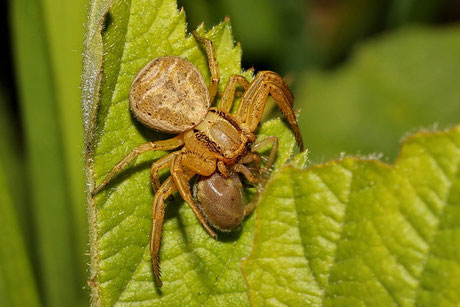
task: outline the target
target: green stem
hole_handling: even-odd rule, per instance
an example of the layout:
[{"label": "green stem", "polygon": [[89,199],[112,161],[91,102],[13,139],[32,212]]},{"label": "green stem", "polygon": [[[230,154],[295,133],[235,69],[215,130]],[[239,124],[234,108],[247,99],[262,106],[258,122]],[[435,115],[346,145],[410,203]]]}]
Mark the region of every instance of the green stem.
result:
[{"label": "green stem", "polygon": [[75,253],[71,243],[72,238],[70,226],[69,207],[69,199],[66,187],[66,180],[61,143],[61,132],[58,122],[58,114],[56,107],[55,85],[53,83],[40,3],[36,1],[18,0],[11,3],[11,17],[18,86],[23,119],[24,130],[26,135],[27,161],[29,172],[30,191],[34,214],[36,250],[40,261],[39,275],[44,293],[44,301],[47,306],[75,306],[79,288],[76,284],[76,266],[74,262]]}]

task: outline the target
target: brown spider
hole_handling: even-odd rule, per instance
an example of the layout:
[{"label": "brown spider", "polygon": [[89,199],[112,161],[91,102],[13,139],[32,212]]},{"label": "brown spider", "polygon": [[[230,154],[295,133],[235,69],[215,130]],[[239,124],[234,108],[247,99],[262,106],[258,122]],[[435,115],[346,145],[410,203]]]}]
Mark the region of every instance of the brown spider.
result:
[{"label": "brown spider", "polygon": [[[153,219],[150,246],[154,275],[157,286],[161,287],[159,264],[159,252],[164,216],[164,201],[174,192],[178,190],[182,198],[187,202],[202,225],[211,237],[218,238],[213,228],[227,231],[235,228],[252,209],[248,208],[238,213],[236,221],[226,221],[217,208],[213,210],[204,204],[210,202],[204,199],[201,209],[194,200],[187,182],[197,173],[204,181],[199,191],[205,191],[206,187],[215,183],[203,178],[218,173],[214,180],[221,181],[227,178],[234,178],[236,173],[241,173],[251,182],[260,182],[245,164],[261,160],[256,150],[271,143],[272,147],[270,157],[261,171],[268,171],[275,157],[278,143],[276,137],[269,137],[255,144],[254,131],[259,125],[268,95],[274,98],[293,130],[300,148],[303,150],[303,145],[293,108],[293,96],[284,80],[276,73],[269,71],[259,72],[250,84],[242,75],[232,75],[223,92],[220,107],[209,107],[217,94],[220,77],[212,42],[194,33],[195,38],[205,46],[211,77],[211,84],[207,87],[203,77],[192,63],[182,58],[174,56],[165,56],[151,61],[141,70],[132,83],[130,93],[130,107],[136,118],[146,126],[161,131],[178,135],[171,139],[145,143],[137,147],[117,163],[100,185],[91,193],[95,195],[135,158],[146,151],[182,149],[170,153],[152,164],[151,169],[151,181],[155,194],[152,212]],[[238,84],[245,90],[235,115],[230,113]],[[158,171],[169,167],[171,175],[161,185]],[[241,190],[235,180],[227,186],[227,190],[237,193]],[[223,208],[226,204],[216,203],[216,207]],[[215,212],[221,218],[213,218]],[[241,204],[235,206],[241,211]]]},{"label": "brown spider", "polygon": [[[227,178],[218,172],[213,173],[211,176],[199,176],[196,182],[193,186],[193,194],[201,211],[203,212],[207,222],[217,229],[223,232],[231,231],[237,228],[242,222],[244,218],[252,212],[255,207],[256,198],[247,205],[242,183],[237,173],[232,170]],[[253,184],[261,181],[254,177]]]}]

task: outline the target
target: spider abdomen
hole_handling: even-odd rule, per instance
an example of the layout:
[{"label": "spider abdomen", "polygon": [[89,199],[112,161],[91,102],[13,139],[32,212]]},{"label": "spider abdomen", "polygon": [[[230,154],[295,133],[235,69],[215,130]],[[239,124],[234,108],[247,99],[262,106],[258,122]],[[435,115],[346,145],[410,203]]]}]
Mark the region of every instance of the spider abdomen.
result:
[{"label": "spider abdomen", "polygon": [[193,127],[202,121],[208,111],[210,104],[210,99],[206,84],[203,77],[195,66],[185,59],[175,56],[165,56],[154,60],[149,63],[141,70],[132,83],[130,95],[130,107],[137,119],[149,127],[164,132],[178,134],[183,132]]},{"label": "spider abdomen", "polygon": [[202,212],[207,220],[213,227],[222,231],[230,231],[236,228],[241,224],[244,217],[245,209],[245,199],[241,182],[237,174],[231,172],[229,178],[225,178],[217,172],[208,177],[200,177],[194,187],[194,195]]}]

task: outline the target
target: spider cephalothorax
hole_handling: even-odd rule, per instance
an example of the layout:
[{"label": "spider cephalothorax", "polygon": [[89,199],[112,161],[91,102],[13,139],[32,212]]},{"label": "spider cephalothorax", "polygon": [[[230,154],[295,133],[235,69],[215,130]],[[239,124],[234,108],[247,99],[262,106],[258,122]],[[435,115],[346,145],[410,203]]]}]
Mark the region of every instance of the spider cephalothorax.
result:
[{"label": "spider cephalothorax", "polygon": [[[276,73],[269,71],[259,72],[251,83],[240,75],[233,75],[225,87],[219,107],[209,108],[216,95],[220,78],[212,42],[195,34],[195,38],[205,46],[211,73],[211,81],[208,87],[198,69],[187,60],[174,56],[161,57],[150,62],[142,69],[132,83],[130,95],[130,107],[136,118],[146,126],[160,131],[177,134],[173,139],[145,143],[135,148],[116,165],[99,186],[94,189],[93,195],[99,192],[118,173],[140,154],[147,151],[180,149],[172,152],[152,164],[151,169],[151,180],[153,188],[156,192],[153,203],[153,217],[150,247],[156,284],[161,287],[158,255],[159,251],[164,217],[164,200],[177,190],[189,205],[205,229],[211,237],[218,238],[213,228],[229,231],[240,224],[243,217],[251,211],[247,208],[241,212],[241,205],[230,206],[231,210],[239,210],[237,214],[238,222],[223,221],[219,218],[210,217],[220,214],[219,210],[212,210],[209,206],[210,201],[205,199],[201,208],[197,205],[191,193],[188,182],[195,174],[205,178],[200,191],[205,191],[207,186],[217,184],[233,193],[238,193],[238,181],[235,177],[237,173],[242,173],[251,183],[260,181],[247,166],[247,163],[260,162],[260,156],[254,152],[260,148],[272,143],[271,154],[261,172],[268,170],[276,154],[278,142],[276,137],[270,137],[255,143],[255,131],[260,122],[267,98],[270,94],[274,98],[293,130],[300,148],[303,149],[302,140],[293,109],[293,96],[283,79]],[[230,113],[238,84],[244,91],[236,113]],[[161,185],[159,177],[159,170],[169,167],[171,175]],[[231,184],[225,183],[226,178],[232,179]]]}]

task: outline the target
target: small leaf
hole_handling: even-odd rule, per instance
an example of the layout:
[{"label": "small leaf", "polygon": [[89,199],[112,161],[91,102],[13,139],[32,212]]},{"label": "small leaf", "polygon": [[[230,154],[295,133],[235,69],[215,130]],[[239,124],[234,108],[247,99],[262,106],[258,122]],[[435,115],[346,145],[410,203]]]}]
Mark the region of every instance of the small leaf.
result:
[{"label": "small leaf", "polygon": [[277,174],[266,187],[261,197],[256,213],[254,245],[251,254],[243,264],[243,271],[248,283],[250,301],[256,306],[275,305],[354,306],[457,306],[460,302],[460,231],[460,172],[460,125],[448,131],[435,133],[420,133],[407,139],[394,166],[387,165],[376,160],[365,160],[357,158],[347,158],[301,170],[287,167]]}]

